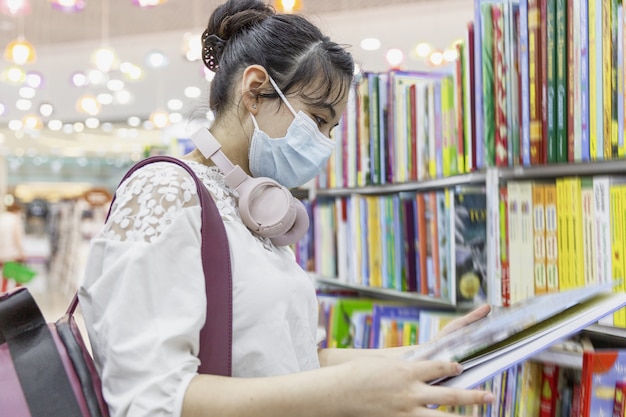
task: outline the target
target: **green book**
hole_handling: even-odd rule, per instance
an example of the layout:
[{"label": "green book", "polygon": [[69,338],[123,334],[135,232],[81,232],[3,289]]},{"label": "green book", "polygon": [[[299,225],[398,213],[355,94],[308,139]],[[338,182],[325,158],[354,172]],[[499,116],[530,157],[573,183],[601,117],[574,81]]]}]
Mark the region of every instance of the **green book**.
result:
[{"label": "green book", "polygon": [[483,105],[483,128],[484,134],[483,141],[485,156],[485,166],[495,166],[495,114],[494,91],[494,60],[493,49],[494,45],[493,36],[492,4],[484,2],[481,6],[482,51],[482,79],[483,95],[482,99]]}]

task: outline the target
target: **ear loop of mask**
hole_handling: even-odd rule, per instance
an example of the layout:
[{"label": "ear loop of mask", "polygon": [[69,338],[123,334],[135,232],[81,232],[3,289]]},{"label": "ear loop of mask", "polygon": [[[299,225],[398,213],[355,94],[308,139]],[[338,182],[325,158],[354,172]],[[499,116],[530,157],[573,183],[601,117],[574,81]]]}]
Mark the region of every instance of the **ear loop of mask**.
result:
[{"label": "ear loop of mask", "polygon": [[[270,82],[279,96],[294,116],[295,117],[297,117],[297,114],[295,110],[288,101],[271,76],[268,75],[269,79]],[[255,127],[255,129],[259,130],[259,127],[257,122],[256,119],[253,114],[251,114],[253,123]]]}]

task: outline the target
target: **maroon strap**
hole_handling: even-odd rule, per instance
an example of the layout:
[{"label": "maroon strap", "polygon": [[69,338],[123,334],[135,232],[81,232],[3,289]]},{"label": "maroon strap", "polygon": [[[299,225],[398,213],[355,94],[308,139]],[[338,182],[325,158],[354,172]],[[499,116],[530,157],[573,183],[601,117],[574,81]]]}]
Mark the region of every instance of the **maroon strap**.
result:
[{"label": "maroon strap", "polygon": [[[206,322],[200,334],[200,350],[198,356],[200,360],[199,373],[227,376],[231,376],[232,350],[232,277],[229,246],[223,222],[216,205],[205,186],[198,178],[193,170],[185,163],[175,158],[167,156],[155,156],[143,160],[134,165],[126,174],[120,183],[124,182],[130,175],[138,169],[148,164],[156,162],[171,162],[186,170],[195,181],[201,205],[202,218],[201,235],[202,239],[201,248],[201,255],[205,279],[205,286],[207,302]],[[78,302],[76,294],[68,309],[68,313],[72,314]],[[113,206],[114,197],[110,207]]]}]

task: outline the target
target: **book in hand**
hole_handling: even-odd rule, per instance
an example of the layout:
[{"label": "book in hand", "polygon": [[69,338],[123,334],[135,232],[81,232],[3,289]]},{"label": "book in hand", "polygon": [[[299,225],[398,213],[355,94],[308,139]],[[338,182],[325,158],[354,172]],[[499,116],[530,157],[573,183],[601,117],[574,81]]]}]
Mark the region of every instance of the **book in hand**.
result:
[{"label": "book in hand", "polygon": [[463,364],[464,372],[456,377],[430,382],[434,384],[466,388],[474,387],[506,369],[577,333],[607,315],[626,305],[626,294],[612,292],[612,283],[539,296],[515,304],[507,308],[495,310],[484,318],[424,345],[417,346],[405,356],[407,360],[436,360],[455,361]]}]

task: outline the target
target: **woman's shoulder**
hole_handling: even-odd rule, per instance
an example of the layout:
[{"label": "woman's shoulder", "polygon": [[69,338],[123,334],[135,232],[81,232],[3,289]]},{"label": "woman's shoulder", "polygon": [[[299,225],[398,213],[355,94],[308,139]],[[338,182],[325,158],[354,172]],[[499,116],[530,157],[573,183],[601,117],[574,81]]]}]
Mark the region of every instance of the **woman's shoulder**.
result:
[{"label": "woman's shoulder", "polygon": [[[192,177],[181,167],[169,162],[160,161],[143,166],[131,174],[117,189],[110,216],[102,233],[104,237],[120,240],[136,240],[151,241],[159,236],[184,209],[199,206],[199,201],[196,185]],[[209,167],[193,161],[184,161],[195,173],[209,191],[215,201],[222,218],[229,220],[239,217],[236,207],[236,197],[233,191],[225,184],[223,176],[216,167]]]}]

